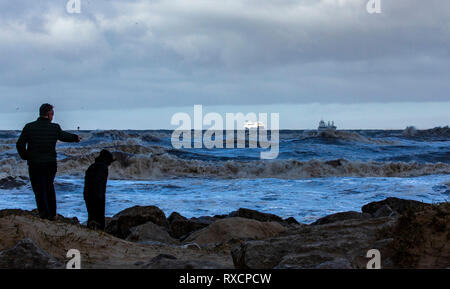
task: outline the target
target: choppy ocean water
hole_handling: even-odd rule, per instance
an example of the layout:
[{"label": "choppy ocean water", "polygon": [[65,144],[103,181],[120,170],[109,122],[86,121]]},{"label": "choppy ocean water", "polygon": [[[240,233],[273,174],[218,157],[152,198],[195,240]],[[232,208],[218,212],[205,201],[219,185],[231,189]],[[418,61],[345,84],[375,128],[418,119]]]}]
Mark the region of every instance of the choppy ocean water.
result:
[{"label": "choppy ocean water", "polygon": [[[285,217],[294,216],[298,221],[308,223],[318,218],[332,213],[350,210],[358,211],[363,204],[391,197],[413,199],[429,203],[447,201],[450,197],[450,134],[447,129],[412,133],[399,131],[367,130],[347,131],[318,135],[313,131],[280,131],[280,154],[276,160],[260,160],[259,156],[262,149],[245,148],[241,149],[174,149],[170,143],[171,131],[86,131],[78,132],[84,138],[80,144],[58,144],[59,165],[56,183],[58,213],[84,221],[87,217],[82,195],[84,171],[102,148],[107,148],[118,153],[119,159],[110,169],[110,179],[108,183],[106,212],[108,217],[132,205],[157,205],[168,215],[174,210],[188,217],[228,213],[241,207],[272,213]],[[18,158],[14,145],[19,131],[2,131],[0,135],[0,177],[13,176],[27,176],[26,164]],[[35,209],[34,197],[29,184],[21,187],[0,191],[0,209],[7,208]]]}]

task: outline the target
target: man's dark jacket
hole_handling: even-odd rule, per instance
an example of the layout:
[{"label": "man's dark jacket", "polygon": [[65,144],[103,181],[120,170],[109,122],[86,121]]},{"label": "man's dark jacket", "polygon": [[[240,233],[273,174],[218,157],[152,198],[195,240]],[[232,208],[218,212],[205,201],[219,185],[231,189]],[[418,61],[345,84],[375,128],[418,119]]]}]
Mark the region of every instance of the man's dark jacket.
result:
[{"label": "man's dark jacket", "polygon": [[36,121],[26,124],[16,144],[17,150],[21,158],[27,161],[29,165],[47,163],[56,163],[57,157],[55,146],[58,140],[65,142],[78,142],[78,136],[74,134],[69,133],[62,130],[59,124],[53,123],[47,118],[39,117]]}]

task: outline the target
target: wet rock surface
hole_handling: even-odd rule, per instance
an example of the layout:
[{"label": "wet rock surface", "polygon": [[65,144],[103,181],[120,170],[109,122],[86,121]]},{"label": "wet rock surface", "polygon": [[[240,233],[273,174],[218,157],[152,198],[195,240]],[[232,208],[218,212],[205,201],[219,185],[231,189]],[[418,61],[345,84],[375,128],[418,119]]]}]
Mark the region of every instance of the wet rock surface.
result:
[{"label": "wet rock surface", "polygon": [[282,218],[273,214],[258,212],[259,211],[243,208],[241,208],[236,211],[232,212],[227,216],[232,217],[239,217],[244,218],[251,219],[263,222],[283,222]]},{"label": "wet rock surface", "polygon": [[64,264],[61,263],[51,256],[46,252],[37,246],[32,240],[27,238],[20,241],[11,249],[0,252],[0,269],[60,269],[64,268]]},{"label": "wet rock surface", "polygon": [[[106,232],[91,230],[80,224],[75,220],[59,216],[53,221],[39,219],[36,211],[13,210],[0,210],[0,267],[59,268],[65,262],[68,249],[75,248],[82,252],[83,268],[89,268],[210,269],[214,268],[263,269],[335,269],[366,268],[369,258],[365,257],[369,249],[380,250],[382,268],[450,268],[450,207],[449,203],[425,204],[415,201],[390,198],[363,206],[362,212],[345,212],[329,215],[309,225],[299,223],[293,218],[283,219],[278,216],[247,209],[240,209],[227,215],[209,217],[187,218],[175,212],[167,218],[159,208],[152,206],[128,208],[109,219]],[[12,256],[17,256],[18,262],[14,261]]]},{"label": "wet rock surface", "polygon": [[175,212],[170,215],[168,219],[169,225],[169,234],[173,237],[182,239],[186,237],[191,233],[207,226],[214,222],[214,221],[218,219],[212,218],[207,220],[199,218],[194,218],[188,219],[176,212]]},{"label": "wet rock surface", "polygon": [[419,210],[427,208],[432,205],[413,200],[408,200],[393,197],[380,201],[376,202],[372,202],[363,206],[361,212],[366,213],[373,215],[377,213],[377,211],[383,207],[388,206],[391,211],[400,214],[404,213],[409,209],[415,210]]},{"label": "wet rock surface", "polygon": [[362,213],[353,211],[348,211],[350,212],[343,212],[330,215],[324,217],[319,219],[313,223],[311,224],[314,225],[322,225],[345,220],[358,219],[366,219],[371,217],[371,215],[366,213]]},{"label": "wet rock surface", "polygon": [[[377,242],[377,232],[381,229],[391,226],[396,222],[391,218],[379,218],[377,219],[354,219],[334,222],[329,224],[309,226],[302,227],[294,230],[290,230],[281,236],[264,240],[254,241],[248,241],[235,248],[232,252],[233,260],[236,268],[245,269],[260,269],[283,268],[310,269],[326,262],[334,262],[335,266],[338,264],[351,264],[353,259],[357,256],[365,256],[366,251],[373,247],[373,243]],[[336,259],[344,259],[348,262],[335,262]],[[346,265],[343,268],[349,267]]]},{"label": "wet rock surface", "polygon": [[169,224],[163,211],[155,206],[134,206],[126,209],[113,216],[108,222],[105,231],[114,236],[121,238],[126,238],[131,232],[131,228],[150,222],[163,227],[167,228]]},{"label": "wet rock surface", "polygon": [[236,240],[261,239],[267,238],[279,235],[282,232],[286,230],[286,228],[275,222],[262,222],[250,219],[235,217],[220,220],[199,231],[192,234],[184,241],[201,245],[209,245],[207,244],[217,245],[227,243]]},{"label": "wet rock surface", "polygon": [[166,244],[179,244],[179,241],[171,237],[165,228],[157,225],[151,222],[146,223],[132,228],[130,230],[131,233],[127,236],[126,240],[134,242],[158,242]]}]

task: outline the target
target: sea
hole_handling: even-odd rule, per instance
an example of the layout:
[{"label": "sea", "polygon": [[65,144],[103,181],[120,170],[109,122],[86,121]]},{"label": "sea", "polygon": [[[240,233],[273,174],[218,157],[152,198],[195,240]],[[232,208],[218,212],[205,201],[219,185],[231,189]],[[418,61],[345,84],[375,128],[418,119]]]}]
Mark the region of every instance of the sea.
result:
[{"label": "sea", "polygon": [[[159,207],[168,217],[173,211],[188,217],[212,216],[226,214],[241,208],[247,208],[278,215],[284,218],[291,217],[302,223],[311,223],[319,218],[333,213],[347,211],[360,211],[362,205],[390,197],[410,199],[431,203],[448,201],[450,197],[450,130],[447,126],[428,130],[339,130],[320,133],[314,130],[279,130],[279,153],[276,159],[261,159],[261,153],[270,149],[247,145],[243,148],[175,148],[172,144],[172,130],[109,130],[73,131],[82,137],[81,143],[57,143],[58,171],[55,183],[58,213],[68,217],[76,217],[82,222],[87,221],[87,212],[83,198],[84,172],[102,149],[107,149],[114,153],[117,160],[110,166],[106,197],[106,216],[112,216],[127,207],[153,205]],[[19,185],[0,189],[0,209],[17,208],[31,210],[36,207],[34,196],[29,182],[26,162],[20,159],[16,151],[15,144],[20,131],[0,131],[0,179],[11,177],[24,181]]]}]

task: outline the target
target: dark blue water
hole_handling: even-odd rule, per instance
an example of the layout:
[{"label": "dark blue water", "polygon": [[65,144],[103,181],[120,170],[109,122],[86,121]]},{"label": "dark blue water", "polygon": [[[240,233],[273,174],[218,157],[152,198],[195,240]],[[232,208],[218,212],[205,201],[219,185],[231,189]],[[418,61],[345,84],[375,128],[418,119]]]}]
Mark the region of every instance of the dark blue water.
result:
[{"label": "dark blue water", "polygon": [[[172,147],[171,138],[172,131],[165,130],[149,131],[85,131],[77,132],[84,138],[80,144],[58,144],[58,152],[61,165],[56,184],[59,213],[69,216],[78,216],[82,221],[87,217],[82,196],[84,171],[89,163],[80,161],[86,156],[96,155],[100,149],[107,148],[113,151],[123,151],[132,160],[126,165],[116,164],[111,168],[107,194],[107,216],[134,205],[157,205],[167,214],[177,211],[189,217],[205,215],[224,214],[243,207],[276,214],[285,217],[292,216],[303,222],[311,222],[318,218],[334,212],[359,209],[363,204],[393,196],[417,200],[430,203],[448,201],[450,194],[450,133],[424,133],[411,136],[399,131],[370,130],[340,131],[330,134],[319,135],[314,131],[280,131],[280,151],[277,159],[266,161],[260,159],[261,148],[187,149],[176,149]],[[18,158],[14,145],[19,131],[0,132],[0,177],[26,175],[26,164]],[[33,194],[29,185],[9,190],[0,190],[0,208],[35,209]],[[141,153],[135,152],[137,147]],[[150,153],[144,149],[152,149]]]}]

